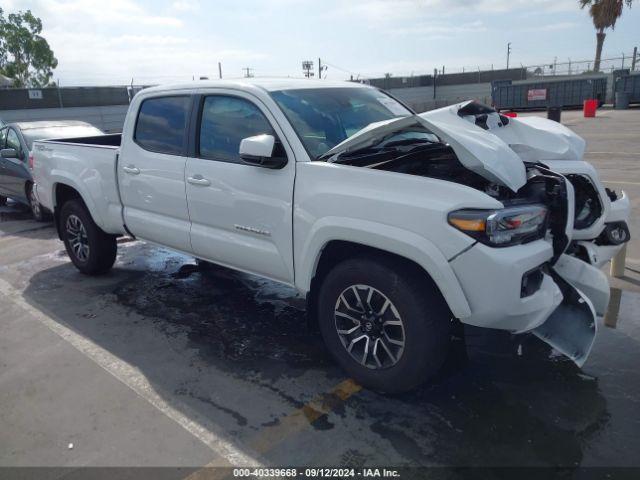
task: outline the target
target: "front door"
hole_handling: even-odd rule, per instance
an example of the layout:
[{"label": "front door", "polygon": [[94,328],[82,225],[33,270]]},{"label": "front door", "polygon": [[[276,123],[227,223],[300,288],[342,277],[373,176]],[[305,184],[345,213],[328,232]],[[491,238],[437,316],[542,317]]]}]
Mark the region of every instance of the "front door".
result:
[{"label": "front door", "polygon": [[[228,90],[227,94],[203,95],[199,100],[199,117],[195,145],[195,154],[186,161],[186,189],[191,222],[191,241],[194,254],[208,260],[288,283],[293,283],[292,230],[292,205],[295,170],[295,158],[274,118],[265,106],[248,94]],[[276,137],[275,155],[287,155],[288,163],[281,169],[275,170],[244,164],[238,155],[241,139],[260,134],[270,134]]]},{"label": "front door", "polygon": [[5,149],[14,149],[17,153],[17,158],[3,158],[3,177],[2,181],[3,185],[3,190],[6,191],[8,196],[27,203],[26,184],[31,178],[28,168],[26,149],[21,143],[20,139],[17,132],[13,128],[9,128],[7,133]]},{"label": "front door", "polygon": [[184,172],[186,161],[187,135],[188,122],[192,101],[189,95],[175,95],[142,99],[135,125],[127,131],[134,130],[133,137],[124,139],[118,163],[118,176],[126,226],[136,237],[165,245],[189,253],[191,249],[189,236],[190,224],[186,200]]}]

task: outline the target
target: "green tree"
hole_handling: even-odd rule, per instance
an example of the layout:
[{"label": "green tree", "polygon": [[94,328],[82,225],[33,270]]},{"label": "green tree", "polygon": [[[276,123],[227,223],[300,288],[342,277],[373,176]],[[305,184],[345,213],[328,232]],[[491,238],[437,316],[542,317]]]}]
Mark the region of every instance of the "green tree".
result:
[{"label": "green tree", "polygon": [[23,87],[38,86],[46,86],[50,83],[53,72],[58,63],[46,39],[40,35],[42,31],[42,21],[33,15],[31,11],[12,13],[5,18],[2,10],[0,7],[0,72],[4,75],[13,79],[15,86]]},{"label": "green tree", "polygon": [[592,18],[596,31],[596,36],[597,40],[596,47],[596,53],[594,63],[594,71],[600,71],[601,58],[604,42],[606,35],[605,30],[609,28],[614,29],[617,21],[621,16],[625,5],[630,8],[633,0],[578,0],[582,9],[589,7],[589,13]]}]

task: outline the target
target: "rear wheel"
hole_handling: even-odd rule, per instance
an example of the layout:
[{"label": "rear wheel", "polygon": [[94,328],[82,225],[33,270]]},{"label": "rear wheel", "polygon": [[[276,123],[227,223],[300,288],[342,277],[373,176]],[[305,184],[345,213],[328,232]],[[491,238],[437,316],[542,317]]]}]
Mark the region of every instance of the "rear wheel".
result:
[{"label": "rear wheel", "polygon": [[47,219],[47,215],[39,202],[35,194],[35,191],[32,184],[27,187],[27,196],[29,203],[30,208],[34,219],[39,222],[43,222]]},{"label": "rear wheel", "polygon": [[86,274],[97,275],[107,272],[113,265],[116,259],[117,247],[116,237],[106,233],[96,225],[83,203],[79,200],[70,200],[63,205],[60,216],[60,229],[68,255],[77,269]]},{"label": "rear wheel", "polygon": [[400,267],[385,259],[356,258],[342,262],[331,270],[324,279],[318,297],[318,308],[320,329],[328,349],[341,366],[358,382],[367,387],[384,392],[395,393],[408,390],[424,382],[440,369],[446,357],[450,341],[451,316],[444,301],[434,285],[415,272]]}]

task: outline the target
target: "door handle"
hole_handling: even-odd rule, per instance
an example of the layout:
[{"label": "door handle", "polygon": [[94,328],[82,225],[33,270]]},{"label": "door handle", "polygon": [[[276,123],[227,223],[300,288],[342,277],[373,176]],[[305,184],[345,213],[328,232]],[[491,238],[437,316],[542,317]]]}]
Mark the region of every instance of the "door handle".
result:
[{"label": "door handle", "polygon": [[134,166],[130,165],[131,166],[124,166],[123,169],[125,172],[131,174],[136,175],[140,173],[140,169],[139,169]]},{"label": "door handle", "polygon": [[188,183],[195,185],[204,186],[209,186],[211,183],[208,179],[204,178],[200,175],[196,175],[196,176],[187,178]]}]

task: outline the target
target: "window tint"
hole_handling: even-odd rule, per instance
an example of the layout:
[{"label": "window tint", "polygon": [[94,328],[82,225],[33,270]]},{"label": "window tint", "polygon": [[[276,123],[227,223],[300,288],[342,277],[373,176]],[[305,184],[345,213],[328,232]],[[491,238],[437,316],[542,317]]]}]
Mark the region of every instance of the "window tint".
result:
[{"label": "window tint", "polygon": [[222,96],[210,96],[205,98],[203,105],[199,136],[199,154],[204,157],[224,161],[241,162],[239,155],[239,146],[242,139],[261,134],[275,134],[269,122],[254,104],[242,98]]},{"label": "window tint", "polygon": [[134,138],[137,143],[144,148],[153,151],[170,154],[183,154],[185,149],[185,132],[190,103],[190,96],[176,96],[174,97],[161,97],[145,100],[141,105],[137,121]]},{"label": "window tint", "polygon": [[21,153],[21,146],[19,138],[17,134],[13,129],[9,129],[7,136],[6,144],[6,148],[11,148],[15,149],[19,156]]}]

